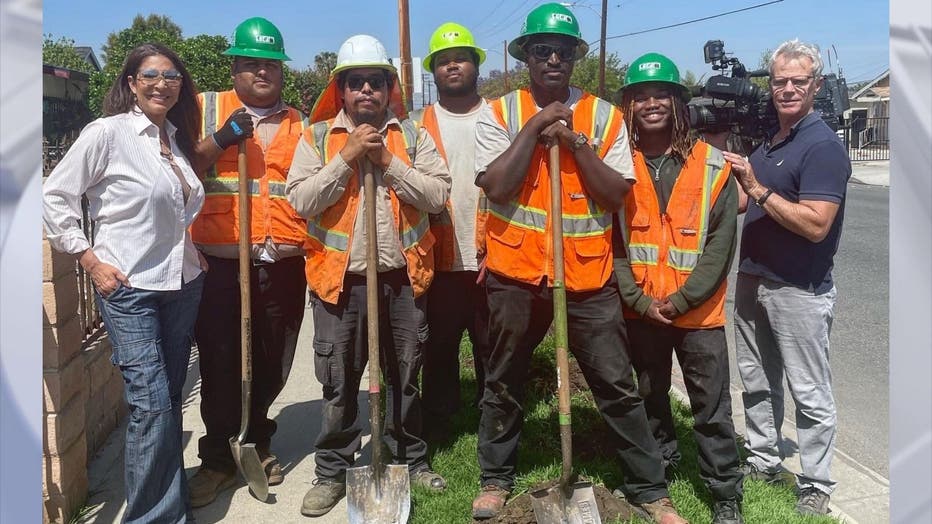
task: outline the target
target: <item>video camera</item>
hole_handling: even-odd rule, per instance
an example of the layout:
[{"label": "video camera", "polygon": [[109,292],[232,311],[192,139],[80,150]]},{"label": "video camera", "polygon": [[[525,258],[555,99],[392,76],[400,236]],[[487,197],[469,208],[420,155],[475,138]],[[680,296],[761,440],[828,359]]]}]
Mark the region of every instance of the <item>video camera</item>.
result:
[{"label": "video camera", "polygon": [[[705,62],[711,64],[714,71],[725,71],[730,68],[729,74],[720,74],[710,77],[705,84],[693,92],[694,98],[688,105],[691,128],[701,131],[719,132],[730,130],[747,141],[758,142],[764,139],[768,131],[778,125],[776,110],[771,102],[770,90],[754,83],[751,79],[769,77],[769,71],[765,69],[750,71],[735,57],[727,58],[722,40],[711,40],[706,42],[703,49]],[[846,81],[833,74],[823,75],[823,84],[815,99],[815,109],[821,112],[822,118],[835,131],[841,123],[843,112],[849,108]]]}]

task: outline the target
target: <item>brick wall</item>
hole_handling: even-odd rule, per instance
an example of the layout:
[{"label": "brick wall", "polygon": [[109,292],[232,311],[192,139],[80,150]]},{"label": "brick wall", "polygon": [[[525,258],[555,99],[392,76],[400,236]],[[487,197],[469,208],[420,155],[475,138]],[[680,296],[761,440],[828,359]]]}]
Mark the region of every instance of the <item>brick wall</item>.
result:
[{"label": "brick wall", "polygon": [[43,521],[49,523],[68,523],[71,517],[86,501],[88,487],[87,466],[90,459],[126,413],[120,374],[110,362],[111,348],[108,338],[104,335],[91,344],[85,344],[78,312],[80,297],[74,257],[55,252],[43,237],[43,388],[44,392],[43,471]]}]

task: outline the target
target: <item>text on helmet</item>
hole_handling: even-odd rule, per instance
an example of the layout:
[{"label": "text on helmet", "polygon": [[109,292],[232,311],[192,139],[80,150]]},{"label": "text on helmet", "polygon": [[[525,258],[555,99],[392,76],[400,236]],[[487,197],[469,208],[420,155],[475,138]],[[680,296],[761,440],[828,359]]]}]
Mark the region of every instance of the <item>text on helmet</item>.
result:
[{"label": "text on helmet", "polygon": [[552,13],[551,16],[554,20],[571,24],[573,23],[573,19],[571,15],[560,13]]},{"label": "text on helmet", "polygon": [[638,70],[640,71],[660,69],[662,68],[660,62],[646,62],[639,65]]},{"label": "text on helmet", "polygon": [[268,44],[275,45],[275,37],[270,35],[265,35],[257,34],[255,37],[257,43]]}]

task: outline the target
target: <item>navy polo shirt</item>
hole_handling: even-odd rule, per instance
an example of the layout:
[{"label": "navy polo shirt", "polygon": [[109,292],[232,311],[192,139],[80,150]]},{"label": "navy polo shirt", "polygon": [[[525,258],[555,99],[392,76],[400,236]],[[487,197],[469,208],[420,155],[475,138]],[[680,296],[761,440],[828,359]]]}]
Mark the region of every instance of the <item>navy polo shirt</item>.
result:
[{"label": "navy polo shirt", "polygon": [[831,272],[842,229],[847,182],[851,174],[851,163],[844,146],[838,137],[822,120],[818,112],[813,112],[801,119],[783,142],[770,148],[770,137],[752,153],[749,159],[758,181],[788,201],[814,200],[838,203],[840,207],[827,235],[822,241],[814,243],[783,227],[752,202],[748,205],[741,240],[739,271],[820,293],[830,290],[833,285]]}]

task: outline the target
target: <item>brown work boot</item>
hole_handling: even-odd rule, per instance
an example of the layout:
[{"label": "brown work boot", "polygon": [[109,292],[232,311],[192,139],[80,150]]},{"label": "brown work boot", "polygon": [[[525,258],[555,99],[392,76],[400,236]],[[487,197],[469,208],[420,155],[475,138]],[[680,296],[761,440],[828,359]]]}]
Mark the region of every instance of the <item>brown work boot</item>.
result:
[{"label": "brown work boot", "polygon": [[269,486],[273,486],[281,484],[283,481],[283,472],[277,457],[269,452],[264,450],[257,450],[260,461],[264,471],[267,477]]},{"label": "brown work boot", "polygon": [[213,502],[219,494],[236,483],[236,474],[235,470],[230,473],[214,470],[202,465],[198,470],[188,481],[191,506],[194,508],[205,506]]},{"label": "brown work boot", "polygon": [[510,492],[502,487],[492,484],[482,486],[480,494],[475,498],[472,504],[472,514],[475,519],[481,520],[493,518],[500,513],[505,504]]},{"label": "brown work boot", "polygon": [[679,515],[672,502],[668,497],[663,497],[652,502],[640,504],[640,508],[647,512],[655,524],[688,524],[688,521]]},{"label": "brown work boot", "polygon": [[304,496],[301,509],[301,514],[306,516],[315,517],[321,516],[329,512],[346,494],[346,483],[331,479],[316,478],[312,483],[312,487]]}]

